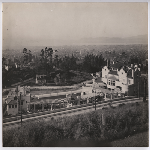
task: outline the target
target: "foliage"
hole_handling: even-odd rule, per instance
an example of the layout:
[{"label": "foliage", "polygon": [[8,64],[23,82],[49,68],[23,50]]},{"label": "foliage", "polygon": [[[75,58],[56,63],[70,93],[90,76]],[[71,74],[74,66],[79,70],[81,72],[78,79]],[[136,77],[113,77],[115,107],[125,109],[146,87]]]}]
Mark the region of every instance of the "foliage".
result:
[{"label": "foliage", "polygon": [[40,56],[41,57],[40,60],[41,62],[40,66],[41,66],[46,70],[46,74],[47,74],[51,71],[49,70],[52,70],[53,66],[52,61],[53,49],[51,48],[47,48],[47,47],[43,50],[42,48]]},{"label": "foliage", "polygon": [[101,71],[102,67],[107,63],[104,61],[104,59],[102,55],[98,55],[88,54],[84,57],[83,65],[82,69],[90,73],[92,73],[96,72]]},{"label": "foliage", "polygon": [[25,48],[24,47],[23,52],[24,56],[22,57],[24,58],[23,63],[26,64],[32,61],[32,55],[30,49],[29,51]]},{"label": "foliage", "polygon": [[[3,131],[3,142],[4,146],[35,146],[33,147],[40,146],[72,146],[75,144],[74,146],[94,146],[92,142],[98,146],[106,146],[103,144],[113,140],[123,138],[128,136],[139,132],[148,130],[148,108],[146,103],[140,103],[140,105],[132,104],[127,104],[121,107],[117,107],[116,109],[99,110],[84,114],[76,115],[75,116],[59,118],[55,120],[46,121],[42,120],[26,123],[22,127],[18,129],[14,128],[8,129]],[[105,119],[105,125],[102,124],[102,119],[101,115],[103,112]],[[72,145],[69,144],[72,143]]]}]

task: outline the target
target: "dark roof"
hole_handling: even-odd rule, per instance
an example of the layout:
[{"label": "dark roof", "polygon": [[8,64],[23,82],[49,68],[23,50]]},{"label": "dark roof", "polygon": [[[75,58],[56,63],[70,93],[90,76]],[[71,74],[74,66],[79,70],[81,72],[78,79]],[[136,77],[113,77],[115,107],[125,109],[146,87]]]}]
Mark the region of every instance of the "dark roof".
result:
[{"label": "dark roof", "polygon": [[124,64],[119,62],[118,62],[116,63],[111,65],[110,67],[112,68],[121,69],[122,66],[123,68]]},{"label": "dark roof", "polygon": [[17,104],[17,100],[12,100],[7,104],[10,105],[16,105]]},{"label": "dark roof", "polygon": [[133,78],[132,75],[132,69],[130,69],[127,74],[128,79],[129,78]]},{"label": "dark roof", "polygon": [[127,73],[129,69],[127,69],[129,68],[125,66],[124,65],[123,70]]},{"label": "dark roof", "polygon": [[111,70],[108,74],[118,75],[117,71],[115,71]]},{"label": "dark roof", "polygon": [[99,78],[95,79],[96,84],[97,83],[102,82],[101,77],[97,77]]},{"label": "dark roof", "polygon": [[109,78],[107,79],[116,80],[118,79],[114,76],[110,76],[111,77],[107,77]]}]

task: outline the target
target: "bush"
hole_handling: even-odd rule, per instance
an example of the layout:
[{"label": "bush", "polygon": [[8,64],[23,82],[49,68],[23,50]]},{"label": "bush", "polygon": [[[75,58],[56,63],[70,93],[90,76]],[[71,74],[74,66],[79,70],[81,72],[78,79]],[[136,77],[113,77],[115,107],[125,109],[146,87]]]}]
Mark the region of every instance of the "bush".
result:
[{"label": "bush", "polygon": [[[94,111],[89,113],[77,115],[69,117],[65,117],[56,119],[52,119],[47,122],[43,120],[25,123],[18,129],[14,128],[7,130],[3,131],[3,142],[4,146],[14,147],[13,146],[19,147],[20,146],[27,147],[49,146],[62,146],[65,142],[67,147],[67,145],[72,146],[68,143],[77,144],[74,146],[80,146],[84,143],[85,146],[89,145],[91,141],[96,144],[97,142],[100,147],[100,144],[107,143],[107,141],[111,141],[117,139],[123,138],[136,133],[148,130],[148,106],[144,103],[142,104],[133,106],[132,104],[127,104],[122,106],[115,109],[101,110]],[[102,112],[104,121],[102,125]]]}]

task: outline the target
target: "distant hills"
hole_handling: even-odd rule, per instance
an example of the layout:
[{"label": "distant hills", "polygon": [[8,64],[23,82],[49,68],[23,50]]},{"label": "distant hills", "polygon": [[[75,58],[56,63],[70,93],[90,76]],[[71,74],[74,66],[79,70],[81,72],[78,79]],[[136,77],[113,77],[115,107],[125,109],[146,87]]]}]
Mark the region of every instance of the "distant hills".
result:
[{"label": "distant hills", "polygon": [[106,37],[90,38],[84,38],[80,40],[80,42],[85,43],[90,43],[91,45],[91,43],[95,44],[93,43],[98,44],[148,44],[148,35],[140,35],[136,36],[122,38],[120,37]]},{"label": "distant hills", "polygon": [[[3,46],[3,50],[9,49],[13,50],[11,49],[17,50],[22,52],[23,48],[27,48],[29,51],[29,49],[33,51],[38,51],[46,47],[53,47],[53,49],[60,49],[65,46],[75,46],[73,45],[79,46],[84,45],[82,46],[89,45],[123,45],[140,44],[148,44],[148,35],[137,35],[139,36],[125,37],[126,38],[120,37],[107,37],[89,38],[84,38],[76,40],[66,39],[56,40],[58,39],[47,39],[42,41],[42,43],[44,42],[44,44],[42,44],[40,42],[33,41],[32,44],[30,42],[26,44],[14,43],[13,43],[12,47],[8,42],[8,46],[6,46],[10,48],[4,48]],[[4,52],[3,53],[4,55]]]}]

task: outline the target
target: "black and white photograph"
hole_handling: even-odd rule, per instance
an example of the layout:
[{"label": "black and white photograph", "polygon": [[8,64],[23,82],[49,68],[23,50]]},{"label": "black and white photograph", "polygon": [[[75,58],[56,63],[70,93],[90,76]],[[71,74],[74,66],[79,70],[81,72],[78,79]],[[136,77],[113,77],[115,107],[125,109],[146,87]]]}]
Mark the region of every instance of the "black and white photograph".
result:
[{"label": "black and white photograph", "polygon": [[5,2],[2,5],[2,90],[2,146],[5,147],[149,147],[149,125],[148,70],[148,2],[60,2],[38,2],[34,3]]}]

